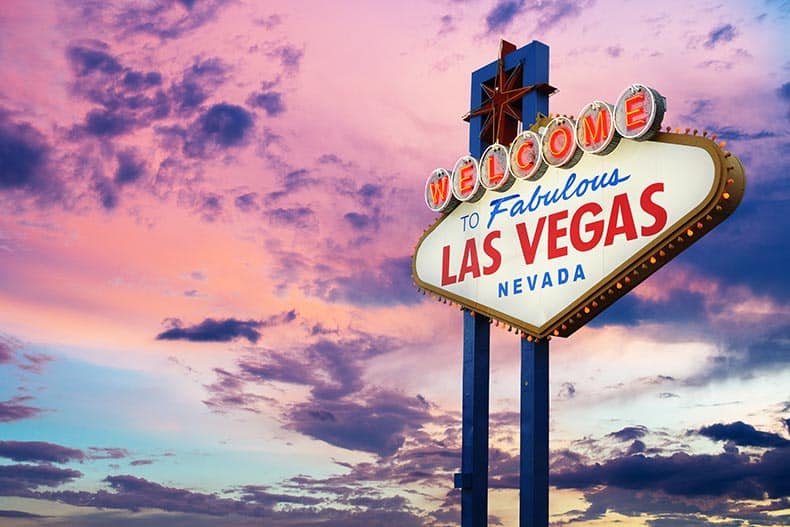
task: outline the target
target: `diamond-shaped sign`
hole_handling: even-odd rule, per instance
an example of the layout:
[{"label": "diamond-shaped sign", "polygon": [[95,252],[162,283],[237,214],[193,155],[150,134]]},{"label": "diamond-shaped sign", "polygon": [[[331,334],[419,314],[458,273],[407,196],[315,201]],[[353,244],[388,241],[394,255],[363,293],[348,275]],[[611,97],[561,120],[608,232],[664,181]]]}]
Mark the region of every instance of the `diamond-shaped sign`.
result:
[{"label": "diamond-shaped sign", "polygon": [[518,179],[504,191],[488,190],[475,202],[465,201],[440,218],[422,237],[413,256],[413,276],[419,287],[510,325],[534,337],[567,336],[726,218],[737,206],[743,194],[745,180],[741,162],[705,137],[660,133],[647,142],[624,139],[607,155],[584,154],[572,168],[549,167],[537,180]]}]

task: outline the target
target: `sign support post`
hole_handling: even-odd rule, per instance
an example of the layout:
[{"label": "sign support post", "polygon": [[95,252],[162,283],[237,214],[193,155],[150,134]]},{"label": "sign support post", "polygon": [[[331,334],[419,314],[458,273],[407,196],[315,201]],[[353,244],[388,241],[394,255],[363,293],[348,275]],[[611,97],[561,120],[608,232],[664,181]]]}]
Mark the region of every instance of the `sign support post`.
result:
[{"label": "sign support post", "polygon": [[461,488],[462,527],[483,527],[487,526],[488,456],[488,448],[490,345],[490,319],[464,308],[463,312],[464,326],[463,359],[462,437],[462,460],[461,473],[455,475],[455,488]]},{"label": "sign support post", "polygon": [[660,132],[667,101],[654,89],[636,82],[625,88],[614,105],[597,99],[586,105],[576,118],[565,115],[548,116],[548,96],[556,90],[549,85],[549,47],[535,40],[520,49],[502,40],[498,60],[472,72],[471,109],[463,118],[470,123],[469,154],[458,159],[451,173],[443,168],[435,169],[426,181],[424,198],[429,209],[444,214],[420,237],[411,265],[417,287],[464,307],[462,472],[455,475],[455,486],[462,489],[462,527],[487,526],[489,375],[489,325],[492,319],[521,335],[519,527],[548,527],[549,423],[549,338],[569,336],[729,216],[739,206],[746,185],[743,164],[708,132]]},{"label": "sign support post", "polygon": [[[455,487],[462,489],[462,527],[483,527],[487,526],[489,382],[490,318],[464,308],[463,402],[462,407],[462,472],[455,475]],[[518,95],[521,107],[521,120],[525,130],[539,113],[548,114],[549,76],[549,47],[537,40],[520,49],[502,40],[499,60],[480,68],[472,74],[469,148],[472,156],[478,158],[491,143],[490,139],[508,144],[517,133],[514,121],[500,127],[498,113],[503,111],[495,95],[489,110],[485,104],[485,84],[502,85],[505,72],[521,67],[521,87],[536,88]],[[520,527],[543,527],[548,525],[548,343],[544,340],[532,343],[522,338],[520,509]],[[485,135],[484,114],[490,119],[491,137]]]},{"label": "sign support post", "polygon": [[548,527],[548,488],[549,460],[549,342],[545,339],[530,341],[522,337],[521,342],[520,462],[519,527]]}]

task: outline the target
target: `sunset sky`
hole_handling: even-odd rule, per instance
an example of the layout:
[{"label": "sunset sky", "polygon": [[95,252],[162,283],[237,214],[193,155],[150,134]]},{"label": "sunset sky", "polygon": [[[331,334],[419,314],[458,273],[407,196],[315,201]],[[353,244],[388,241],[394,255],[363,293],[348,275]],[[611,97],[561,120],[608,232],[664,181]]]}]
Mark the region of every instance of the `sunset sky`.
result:
[{"label": "sunset sky", "polygon": [[[613,103],[627,85],[640,81],[667,98],[666,126],[713,131],[744,164],[748,186],[741,207],[720,226],[570,338],[551,341],[551,519],[554,526],[790,525],[790,152],[790,3],[783,1],[664,2],[479,0],[371,1],[135,0],[1,0],[0,5],[0,434],[0,523],[4,526],[442,526],[460,525],[460,495],[451,478],[460,468],[461,312],[417,293],[411,279],[411,254],[422,231],[438,217],[423,202],[424,181],[436,167],[450,168],[467,151],[470,74],[497,57],[500,38],[522,46],[535,39],[550,45],[553,112],[575,114],[594,98]],[[489,525],[517,526],[519,339],[495,328],[492,339]]]}]

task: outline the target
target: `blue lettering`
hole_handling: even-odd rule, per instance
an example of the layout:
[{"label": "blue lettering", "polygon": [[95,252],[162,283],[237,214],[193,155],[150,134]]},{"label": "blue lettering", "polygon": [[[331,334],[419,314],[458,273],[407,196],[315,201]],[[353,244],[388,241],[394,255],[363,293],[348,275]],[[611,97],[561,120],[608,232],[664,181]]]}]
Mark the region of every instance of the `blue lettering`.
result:
[{"label": "blue lettering", "polygon": [[551,278],[550,272],[546,271],[544,274],[543,280],[541,288],[550,287],[552,287],[553,284]]},{"label": "blue lettering", "polygon": [[504,296],[508,296],[508,282],[506,281],[504,282],[500,282],[498,285],[498,297],[500,298]]},{"label": "blue lettering", "polygon": [[569,272],[567,268],[560,268],[559,267],[558,272],[557,285],[561,285],[567,282],[569,278]]},{"label": "blue lettering", "polygon": [[523,292],[522,287],[522,278],[517,278],[513,280],[513,294],[520,294]]},{"label": "blue lettering", "polygon": [[507,209],[499,206],[508,201],[519,197],[519,194],[512,194],[514,195],[507,196],[493,200],[492,200],[490,204],[493,209],[490,213],[486,228],[490,229],[492,224],[494,220],[497,215],[502,213],[507,212]]},{"label": "blue lettering", "polygon": [[530,290],[534,291],[537,284],[537,274],[535,274],[531,276],[526,276],[527,284]]},{"label": "blue lettering", "polygon": [[577,264],[574,274],[574,276],[573,281],[582,280],[586,279],[583,269],[582,265],[581,264]]},{"label": "blue lettering", "polygon": [[548,207],[554,204],[572,199],[576,197],[580,198],[589,192],[594,192],[607,187],[614,187],[629,180],[631,175],[620,176],[619,168],[614,168],[610,173],[606,172],[590,177],[580,177],[574,172],[568,175],[563,184],[555,188],[544,191],[542,185],[538,184],[534,189],[528,201],[522,200],[520,194],[513,194],[492,200],[489,204],[491,208],[486,228],[490,230],[495,219],[500,214],[508,213],[510,217],[515,218],[530,212],[535,212],[542,206]]}]

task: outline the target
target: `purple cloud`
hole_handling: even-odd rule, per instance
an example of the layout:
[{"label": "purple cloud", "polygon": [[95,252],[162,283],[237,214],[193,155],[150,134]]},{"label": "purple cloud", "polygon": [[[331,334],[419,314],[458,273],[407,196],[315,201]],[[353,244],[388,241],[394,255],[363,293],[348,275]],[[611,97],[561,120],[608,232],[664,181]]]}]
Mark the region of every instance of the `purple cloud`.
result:
[{"label": "purple cloud", "polygon": [[15,358],[16,353],[16,349],[11,343],[0,338],[0,364],[5,364],[13,362]]},{"label": "purple cloud", "polygon": [[750,499],[777,498],[790,496],[790,482],[786,477],[790,464],[790,448],[780,448],[768,451],[754,462],[749,456],[730,452],[717,455],[691,455],[684,453],[677,453],[669,457],[646,457],[640,454],[612,459],[600,464],[579,466],[551,474],[550,479],[552,484],[560,488],[589,489],[599,485],[605,485],[635,490],[658,491],[677,496],[715,496],[736,499]]},{"label": "purple cloud", "polygon": [[400,257],[386,258],[377,265],[373,265],[369,262],[356,264],[352,262],[349,267],[357,271],[352,275],[318,279],[314,283],[313,293],[330,302],[346,302],[359,305],[377,305],[414,304],[422,300],[422,296],[416,292],[411,273],[411,257]]},{"label": "purple cloud", "polygon": [[7,112],[0,108],[0,192],[21,190],[35,197],[42,202],[51,202],[58,198],[62,191],[62,184],[49,168],[50,147],[42,134],[28,123],[18,123],[11,120]]},{"label": "purple cloud", "polygon": [[145,173],[145,162],[140,158],[134,149],[128,149],[117,153],[117,168],[114,175],[114,182],[119,185],[125,185],[137,181]]},{"label": "purple cloud", "polygon": [[731,24],[724,24],[711,30],[706,41],[705,41],[703,45],[708,48],[713,48],[718,44],[732,41],[736,37],[738,33],[735,27]]},{"label": "purple cloud", "polygon": [[85,456],[81,450],[66,447],[52,443],[37,441],[0,441],[0,457],[6,458],[15,461],[30,461],[64,463],[74,460],[82,460]]},{"label": "purple cloud", "polygon": [[228,342],[240,338],[244,338],[253,343],[257,342],[261,335],[257,329],[263,325],[260,321],[251,320],[223,319],[219,320],[208,318],[196,325],[185,327],[174,327],[157,335],[157,340],[186,340],[194,342]]},{"label": "purple cloud", "polygon": [[263,320],[239,320],[234,318],[222,319],[208,318],[196,325],[184,327],[179,319],[167,319],[174,326],[156,336],[157,340],[185,340],[195,342],[228,342],[240,338],[244,338],[253,343],[257,342],[261,336],[259,329],[288,323],[296,319],[296,311],[293,310],[275,315]]},{"label": "purple cloud", "polygon": [[740,421],[727,424],[715,424],[700,428],[696,433],[709,438],[715,441],[731,441],[736,444],[742,446],[769,447],[785,447],[790,446],[790,440],[784,438],[777,434],[757,430],[752,426]]},{"label": "purple cloud", "polygon": [[500,0],[485,17],[486,25],[489,33],[498,32],[505,29],[522,8],[525,4],[525,0]]},{"label": "purple cloud", "polygon": [[243,212],[250,212],[258,210],[260,208],[256,202],[257,198],[257,193],[253,192],[249,192],[238,196],[234,199],[234,203],[237,208]]},{"label": "purple cloud", "polygon": [[55,487],[81,477],[82,473],[76,470],[59,468],[49,465],[29,465],[18,464],[14,465],[0,465],[0,495],[9,496],[32,497],[33,490],[40,486]]},{"label": "purple cloud", "polygon": [[263,109],[269,117],[273,117],[285,112],[285,106],[282,99],[282,93],[275,91],[264,91],[262,92],[255,92],[248,98],[247,103],[251,106]]},{"label": "purple cloud", "polygon": [[189,137],[184,145],[184,153],[191,157],[202,157],[218,148],[225,149],[239,146],[243,144],[253,126],[253,118],[252,114],[240,106],[222,102],[212,106],[200,116],[190,129]]},{"label": "purple cloud", "polygon": [[290,427],[309,436],[346,449],[370,452],[383,457],[391,456],[404,445],[406,431],[419,428],[430,419],[430,415],[417,398],[410,398],[397,393],[381,391],[374,394],[361,402],[351,401],[313,401],[295,405],[289,413]]},{"label": "purple cloud", "polygon": [[22,403],[33,398],[29,396],[18,396],[6,401],[0,401],[0,422],[11,422],[31,418],[36,416],[43,410]]},{"label": "purple cloud", "polygon": [[633,426],[625,427],[615,432],[608,434],[607,437],[611,437],[620,441],[630,441],[642,438],[648,434],[648,430],[645,426],[639,425],[637,426]]}]

